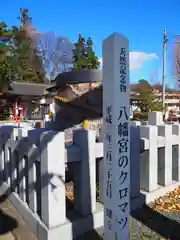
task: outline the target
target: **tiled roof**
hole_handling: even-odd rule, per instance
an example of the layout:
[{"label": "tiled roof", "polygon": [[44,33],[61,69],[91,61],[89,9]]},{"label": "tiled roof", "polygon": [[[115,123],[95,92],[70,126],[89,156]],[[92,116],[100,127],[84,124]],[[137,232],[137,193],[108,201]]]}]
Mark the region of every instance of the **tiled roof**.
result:
[{"label": "tiled roof", "polygon": [[15,95],[19,95],[36,96],[43,96],[45,93],[45,89],[50,86],[49,85],[43,84],[28,83],[24,82],[23,83],[17,82],[13,82],[10,87],[8,91],[8,93],[15,94]]},{"label": "tiled roof", "polygon": [[65,99],[71,99],[71,101],[63,101],[62,98],[56,100],[56,101],[58,105],[58,110],[56,116],[56,121],[54,125],[54,128],[58,130],[63,130],[73,126],[79,124],[84,120],[87,119],[91,120],[98,119],[102,117],[102,86],[100,86],[85,93],[79,96],[75,95],[75,94],[72,89],[73,88],[68,88],[61,94],[59,95],[61,96]]},{"label": "tiled roof", "polygon": [[83,69],[77,72],[73,71],[68,72],[64,72],[58,75],[52,82],[52,84],[54,84],[59,87],[64,85],[67,84],[74,84],[89,83],[98,82],[102,82],[102,71],[100,70],[85,70]]}]

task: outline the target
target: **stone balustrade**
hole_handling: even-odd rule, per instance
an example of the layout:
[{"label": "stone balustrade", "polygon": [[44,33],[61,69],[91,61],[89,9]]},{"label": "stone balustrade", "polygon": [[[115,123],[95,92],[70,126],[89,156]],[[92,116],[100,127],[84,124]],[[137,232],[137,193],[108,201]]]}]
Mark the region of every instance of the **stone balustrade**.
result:
[{"label": "stone balustrade", "polygon": [[[60,238],[68,240],[72,240],[75,236],[80,235],[89,230],[103,226],[103,199],[105,186],[104,182],[103,142],[95,142],[96,136],[96,132],[92,130],[77,129],[73,131],[73,144],[69,146],[65,146],[65,136],[64,132],[47,131],[46,129],[33,129],[17,128],[10,126],[2,126],[0,129],[0,179],[1,181],[0,194],[7,194],[11,193],[10,198],[12,203],[39,239],[55,240]],[[148,125],[138,126],[131,124],[130,131],[131,136],[130,167],[131,210],[140,207],[143,202],[147,203],[175,188],[180,184],[180,124],[167,125],[163,124],[160,113],[149,112]],[[74,198],[73,205],[73,210],[69,211],[66,204],[66,189],[65,187],[66,179],[69,173],[74,186],[73,191]],[[97,199],[97,181],[99,186],[99,199]]]}]

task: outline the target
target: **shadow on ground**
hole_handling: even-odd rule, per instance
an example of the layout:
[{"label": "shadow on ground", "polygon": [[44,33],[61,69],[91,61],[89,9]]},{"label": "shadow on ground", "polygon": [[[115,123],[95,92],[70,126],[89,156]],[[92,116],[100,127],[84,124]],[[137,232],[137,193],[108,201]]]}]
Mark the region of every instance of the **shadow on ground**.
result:
[{"label": "shadow on ground", "polygon": [[14,230],[18,227],[18,223],[17,222],[14,218],[8,215],[1,210],[0,211],[0,235],[3,235],[13,231]]},{"label": "shadow on ground", "polygon": [[[176,240],[180,239],[180,225],[177,221],[170,218],[165,216],[162,214],[158,212],[153,210],[152,208],[147,205],[145,205],[142,207],[132,212],[132,217],[137,220],[150,229],[160,235],[166,239]],[[173,212],[168,214],[171,215],[172,215],[172,218],[173,218]]]},{"label": "shadow on ground", "polygon": [[[145,205],[142,207],[132,212],[131,215],[132,217],[130,230],[131,234],[130,240],[136,240],[140,239],[145,240],[151,239],[154,240],[167,239],[176,240],[180,240],[180,225],[177,221],[172,219],[158,212],[153,210],[152,208],[147,205]],[[100,230],[101,234],[99,234],[99,228],[98,232],[94,231],[89,232],[75,239],[76,240],[103,240],[102,235],[103,229]],[[174,214],[170,212],[169,216],[171,215],[172,218]]]},{"label": "shadow on ground", "polygon": [[103,237],[94,230],[93,231],[86,233],[74,239],[75,240],[103,240]]}]

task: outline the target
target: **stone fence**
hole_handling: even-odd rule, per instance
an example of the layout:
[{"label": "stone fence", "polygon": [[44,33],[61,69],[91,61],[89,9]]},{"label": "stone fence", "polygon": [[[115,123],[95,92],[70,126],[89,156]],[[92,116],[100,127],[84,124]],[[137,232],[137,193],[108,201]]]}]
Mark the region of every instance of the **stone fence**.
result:
[{"label": "stone fence", "polygon": [[[92,130],[87,130],[79,129],[73,131],[73,144],[69,146],[65,146],[65,141],[64,132],[60,132],[48,131],[44,129],[31,129],[17,128],[9,126],[2,126],[0,129],[0,178],[1,182],[0,193],[4,197],[9,196],[12,203],[36,235],[38,239],[49,240],[55,240],[60,238],[70,240],[79,235],[89,230],[103,226],[104,221],[103,216],[104,212],[103,207],[103,191],[104,187],[103,174],[103,142],[95,142],[96,136],[96,132]],[[130,155],[131,171],[131,210],[138,208],[144,202],[148,203],[157,197],[164,195],[167,191],[172,190],[179,185],[180,179],[180,125],[176,124],[172,125],[165,125],[159,119],[158,113],[149,113],[148,125],[138,127],[131,124],[131,151]],[[65,180],[69,174],[73,184],[74,198],[73,205],[73,209],[67,208]],[[97,201],[97,181],[99,188],[99,198]]]}]

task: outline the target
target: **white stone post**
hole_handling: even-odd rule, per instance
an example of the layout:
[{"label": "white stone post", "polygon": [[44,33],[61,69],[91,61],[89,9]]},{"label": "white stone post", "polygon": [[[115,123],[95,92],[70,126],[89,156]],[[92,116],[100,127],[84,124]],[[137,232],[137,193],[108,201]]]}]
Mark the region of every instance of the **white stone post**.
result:
[{"label": "white stone post", "polygon": [[4,156],[4,160],[5,176],[5,181],[10,187],[10,175],[11,177],[10,170],[10,155],[8,141],[9,140],[8,138],[6,142],[5,143]]},{"label": "white stone post", "polygon": [[95,212],[96,208],[96,167],[95,146],[95,136],[96,132],[92,130],[80,129],[79,130],[75,130],[73,133],[73,142],[78,146],[81,148],[81,159],[79,165],[76,169],[76,171],[74,177],[74,195],[75,193],[74,204],[75,210],[79,213],[84,216],[86,216]]},{"label": "white stone post", "polygon": [[104,185],[104,159],[101,159],[99,162],[99,173],[98,171],[99,177],[99,199],[100,203],[102,203],[103,205],[104,201],[105,190]]},{"label": "white stone post", "polygon": [[[172,164],[173,164],[172,174],[172,178],[174,181],[178,181],[179,183],[180,179],[180,141],[179,141],[178,140],[178,144],[173,146],[173,157],[172,161],[173,160]],[[176,124],[172,125],[172,134],[177,136],[179,139],[180,140],[180,128],[180,124]]]},{"label": "white stone post", "polygon": [[142,190],[149,191],[149,192],[157,189],[158,175],[158,156],[157,149],[158,151],[157,144],[157,127],[155,126],[141,126],[140,129],[140,134],[141,138],[144,138],[149,140],[149,150],[142,153],[141,152],[140,167],[140,186]]},{"label": "white stone post", "polygon": [[154,125],[154,126],[163,124],[163,117],[162,112],[148,112],[148,125]]},{"label": "white stone post", "polygon": [[132,210],[138,207],[138,204],[140,204],[140,128],[133,125],[131,125],[130,128],[131,137],[130,142],[131,143],[130,148],[130,182],[131,190],[130,194],[131,198],[131,210]]},{"label": "white stone post", "polygon": [[53,228],[61,224],[65,223],[66,219],[66,211],[65,188],[65,145],[64,132],[58,132],[51,131],[42,133],[40,142],[41,154],[41,204],[42,220],[48,228]]},{"label": "white stone post", "polygon": [[11,175],[13,188],[16,193],[17,191],[17,183],[18,185],[17,180],[18,180],[17,177],[17,163],[18,159],[17,158],[18,156],[16,148],[18,143],[17,139],[18,135],[17,127],[13,129],[13,134],[11,136]]},{"label": "white stone post", "polygon": [[[1,157],[2,161],[1,165],[2,171],[1,170],[2,179],[9,185],[11,184],[11,180],[10,163],[10,153],[9,148],[11,147],[9,143],[10,143],[10,140],[13,134],[13,127],[11,126],[1,126],[0,133],[1,131]],[[4,149],[3,147],[4,145]]]},{"label": "white stone post", "polygon": [[[40,152],[36,146],[35,143],[35,137],[32,138],[32,133],[30,130],[28,133],[29,148],[28,149],[28,175],[29,193],[29,206],[36,214],[37,210],[37,194],[42,194],[38,192],[36,192],[36,183],[37,179],[36,172],[36,160],[37,162],[39,158],[40,160],[40,155],[39,157]],[[34,135],[36,135],[36,131],[33,131]],[[39,137],[40,139],[40,136]]]},{"label": "white stone post", "polygon": [[4,181],[3,177],[4,179],[4,157],[3,142],[3,137],[1,131],[0,129],[0,184]]},{"label": "white stone post", "polygon": [[21,128],[18,128],[17,130],[18,138],[17,143],[18,157],[17,162],[18,166],[17,173],[17,178],[18,182],[17,187],[18,193],[21,199],[25,202],[26,200],[26,184],[25,173],[26,175],[25,169],[26,161],[25,163],[24,152],[24,145],[23,143],[24,139],[21,139],[26,136],[27,136],[27,131]]},{"label": "white stone post", "polygon": [[164,137],[165,141],[165,147],[159,148],[158,151],[158,184],[162,185],[163,186],[167,186],[171,184],[172,184],[172,126],[170,125],[160,125],[162,126],[158,126],[158,136]]},{"label": "white stone post", "polygon": [[141,126],[141,121],[132,121],[132,125],[134,125],[138,127],[139,126]]},{"label": "white stone post", "polygon": [[29,207],[36,213],[39,209],[39,203],[41,198],[39,196],[39,198],[37,197],[41,194],[37,191],[40,189],[41,184],[40,182],[36,182],[38,181],[37,170],[38,167],[40,163],[40,153],[39,149],[40,143],[40,137],[43,132],[48,131],[46,130],[41,128],[37,128],[35,129],[30,129],[28,132],[28,145],[29,143],[28,152],[28,182],[30,187],[29,188]]},{"label": "white stone post", "polygon": [[103,116],[104,138],[104,185],[105,189],[104,194],[104,239],[107,240],[112,239],[121,240],[121,239],[125,240],[129,239],[129,233],[130,189],[130,135],[129,120],[130,108],[129,85],[129,44],[127,39],[119,34],[115,33],[105,39],[103,43]]}]

